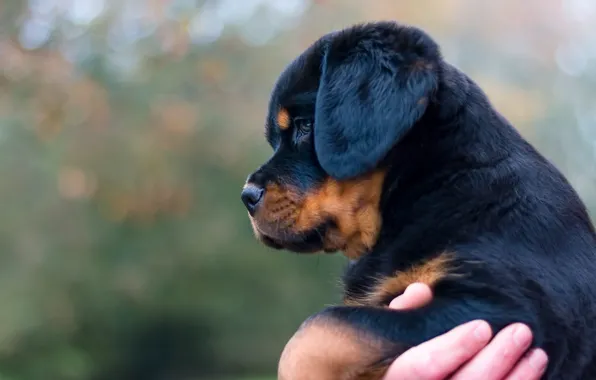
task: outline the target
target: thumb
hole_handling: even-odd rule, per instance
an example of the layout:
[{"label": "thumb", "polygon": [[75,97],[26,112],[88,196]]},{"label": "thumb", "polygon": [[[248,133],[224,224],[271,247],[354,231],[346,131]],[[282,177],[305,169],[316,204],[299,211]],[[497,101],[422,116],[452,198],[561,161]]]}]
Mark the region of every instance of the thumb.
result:
[{"label": "thumb", "polygon": [[415,309],[421,307],[425,305],[431,301],[433,296],[432,291],[428,285],[421,283],[411,283],[406,289],[403,294],[399,296],[392,301],[389,306],[390,308],[400,310]]}]

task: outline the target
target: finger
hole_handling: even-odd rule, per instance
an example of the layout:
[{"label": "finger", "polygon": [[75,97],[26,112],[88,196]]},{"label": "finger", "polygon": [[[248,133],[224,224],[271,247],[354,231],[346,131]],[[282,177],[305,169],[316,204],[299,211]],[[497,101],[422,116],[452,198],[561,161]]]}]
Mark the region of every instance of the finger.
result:
[{"label": "finger", "polygon": [[439,380],[445,378],[476,354],[488,343],[492,335],[490,326],[484,321],[473,321],[459,326],[440,336],[410,349],[398,357],[388,370],[385,380]]},{"label": "finger", "polygon": [[516,323],[506,327],[497,334],[491,343],[455,374],[451,380],[479,379],[492,380],[501,380],[509,373],[530,346],[532,339],[532,333],[528,327],[520,323]]},{"label": "finger", "polygon": [[431,289],[426,284],[420,283],[413,283],[407,287],[403,294],[393,300],[392,301],[389,306],[390,308],[402,310],[409,309],[415,309],[421,307],[425,305],[431,301],[433,296]]},{"label": "finger", "polygon": [[506,380],[539,380],[545,371],[547,366],[548,360],[546,353],[540,349],[534,349],[527,354],[522,360],[520,360],[516,366],[506,378]]}]

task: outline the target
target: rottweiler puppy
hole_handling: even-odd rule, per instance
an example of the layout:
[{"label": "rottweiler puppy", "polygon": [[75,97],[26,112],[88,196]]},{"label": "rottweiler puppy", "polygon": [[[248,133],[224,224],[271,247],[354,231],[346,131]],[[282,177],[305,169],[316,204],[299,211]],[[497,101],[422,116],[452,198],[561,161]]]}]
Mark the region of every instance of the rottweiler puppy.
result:
[{"label": "rottweiler puppy", "polygon": [[[596,371],[596,234],[584,204],[565,177],[527,142],[492,105],[476,82],[445,61],[436,42],[421,29],[390,22],[360,24],[324,35],[287,66],[275,84],[270,101],[265,133],[274,155],[248,178],[241,195],[257,238],[269,247],[304,253],[341,251],[350,259],[343,280],[345,286],[344,305],[328,307],[307,319],[288,343],[279,361],[279,379],[381,379],[390,363],[404,351],[470,320],[486,319],[495,333],[512,322],[526,323],[534,333],[533,347],[542,347],[550,357],[545,379],[595,379]],[[429,305],[412,311],[395,311],[385,307],[412,282],[423,282],[431,286],[435,297]]]}]

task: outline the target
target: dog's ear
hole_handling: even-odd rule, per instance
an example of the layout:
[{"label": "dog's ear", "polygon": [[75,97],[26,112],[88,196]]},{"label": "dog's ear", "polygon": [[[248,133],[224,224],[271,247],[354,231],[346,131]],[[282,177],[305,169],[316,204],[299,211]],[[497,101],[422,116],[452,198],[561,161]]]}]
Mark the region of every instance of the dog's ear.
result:
[{"label": "dog's ear", "polygon": [[341,180],[354,177],[373,170],[399,140],[425,112],[430,95],[436,88],[438,80],[437,69],[437,60],[428,60],[418,54],[425,51],[416,46],[409,46],[406,53],[395,50],[395,42],[389,46],[375,46],[361,40],[350,46],[344,42],[330,44],[322,60],[321,77],[316,101],[314,137],[315,149],[320,164],[330,177]]}]

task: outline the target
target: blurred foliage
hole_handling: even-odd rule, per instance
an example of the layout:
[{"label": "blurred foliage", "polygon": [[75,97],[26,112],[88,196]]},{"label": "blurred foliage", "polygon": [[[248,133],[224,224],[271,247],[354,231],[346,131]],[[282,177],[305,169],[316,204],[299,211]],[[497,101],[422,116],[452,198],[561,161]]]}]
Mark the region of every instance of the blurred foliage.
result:
[{"label": "blurred foliage", "polygon": [[0,221],[0,379],[20,380],[55,379],[190,379],[274,374],[278,355],[288,337],[307,315],[339,299],[337,280],[345,261],[339,256],[300,256],[269,250],[255,241],[239,196],[245,177],[271,153],[261,137],[269,91],[283,66],[323,33],[357,22],[380,19],[394,19],[426,28],[442,45],[445,57],[476,79],[498,107],[541,151],[564,171],[592,209],[595,205],[596,99],[596,51],[593,44],[596,7],[588,0],[478,2],[474,0],[412,1],[304,0],[145,0],[16,0],[0,2],[0,193],[4,208]]}]

